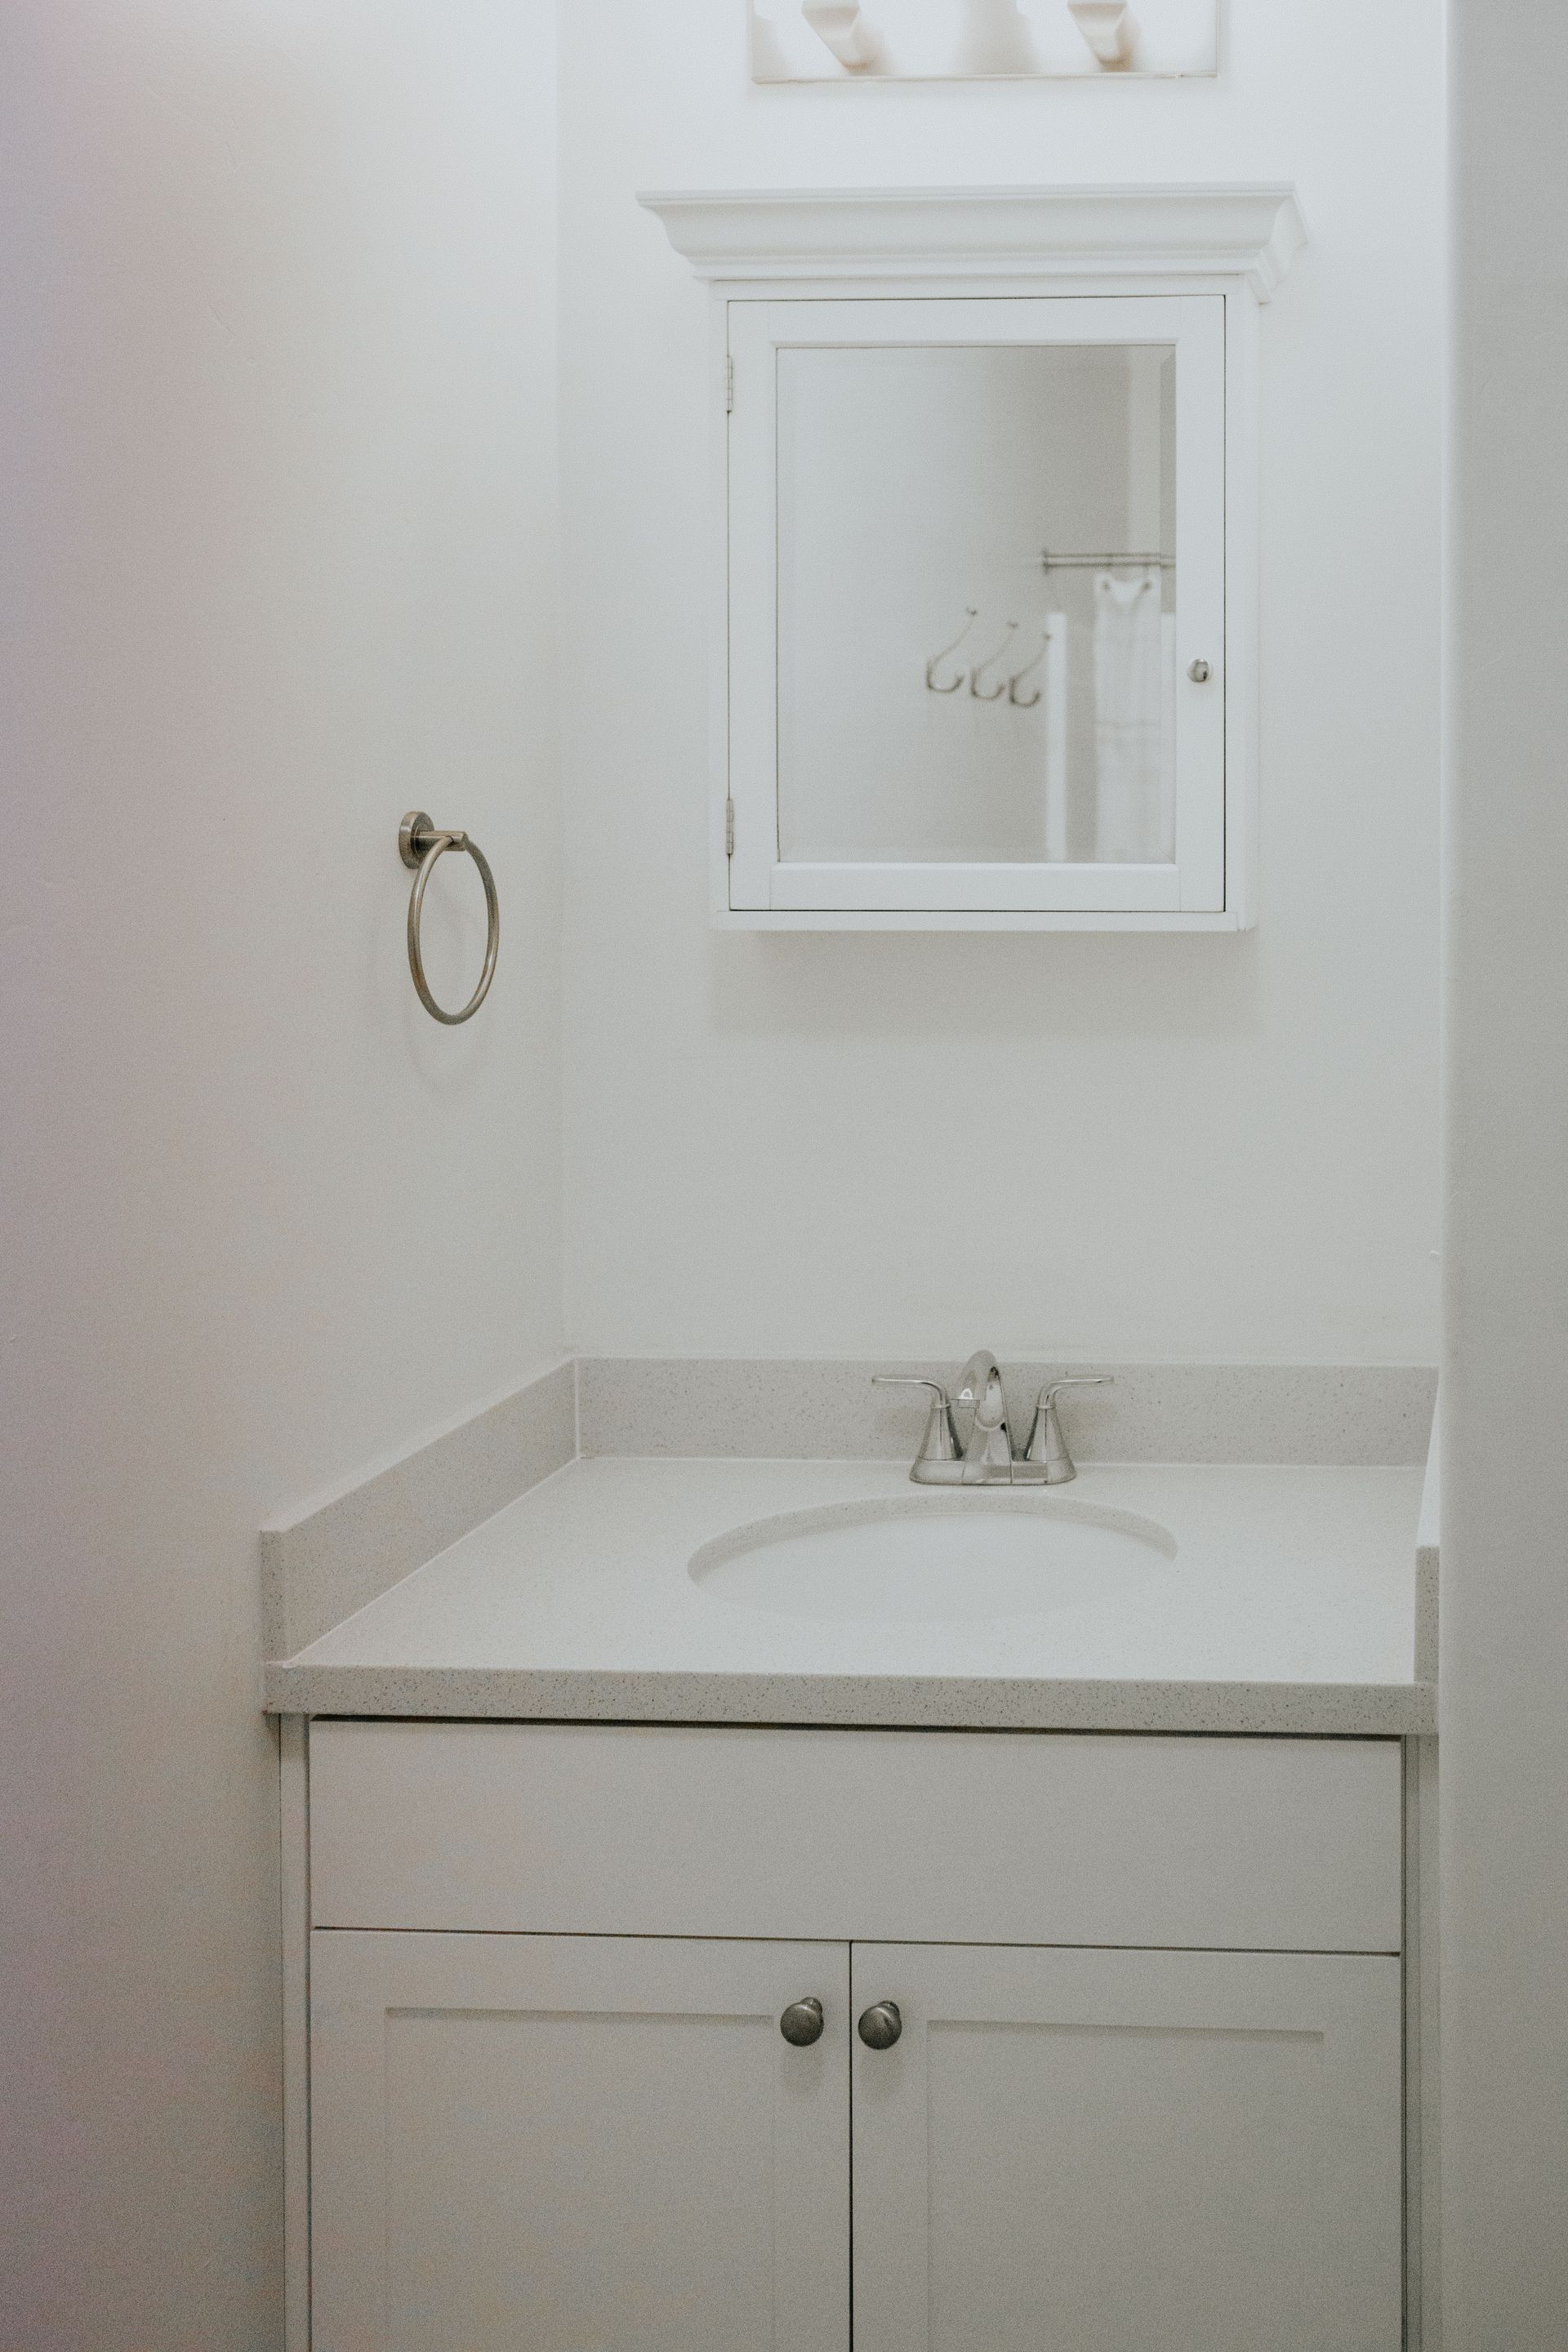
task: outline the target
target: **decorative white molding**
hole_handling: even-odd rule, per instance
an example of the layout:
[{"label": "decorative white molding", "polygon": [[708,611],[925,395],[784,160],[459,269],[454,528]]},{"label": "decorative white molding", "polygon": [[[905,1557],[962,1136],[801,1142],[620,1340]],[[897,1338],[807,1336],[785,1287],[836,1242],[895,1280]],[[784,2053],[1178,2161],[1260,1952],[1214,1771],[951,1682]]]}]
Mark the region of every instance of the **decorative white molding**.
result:
[{"label": "decorative white molding", "polygon": [[1268,301],[1308,234],[1293,187],[1282,184],[1121,185],[1045,188],[693,191],[644,193],[638,200],[661,219],[676,250],[710,283],[969,278],[1215,278],[1244,283],[1258,301]]}]

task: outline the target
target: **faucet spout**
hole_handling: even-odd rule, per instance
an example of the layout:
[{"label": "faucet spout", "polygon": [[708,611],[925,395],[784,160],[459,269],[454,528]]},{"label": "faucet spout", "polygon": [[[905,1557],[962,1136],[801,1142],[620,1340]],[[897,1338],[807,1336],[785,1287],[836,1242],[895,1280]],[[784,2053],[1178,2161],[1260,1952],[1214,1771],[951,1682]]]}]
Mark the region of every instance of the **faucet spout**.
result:
[{"label": "faucet spout", "polygon": [[1001,1372],[994,1356],[986,1349],[973,1355],[960,1378],[953,1402],[970,1407],[971,1417],[964,1444],[963,1483],[1012,1483],[1014,1449]]}]

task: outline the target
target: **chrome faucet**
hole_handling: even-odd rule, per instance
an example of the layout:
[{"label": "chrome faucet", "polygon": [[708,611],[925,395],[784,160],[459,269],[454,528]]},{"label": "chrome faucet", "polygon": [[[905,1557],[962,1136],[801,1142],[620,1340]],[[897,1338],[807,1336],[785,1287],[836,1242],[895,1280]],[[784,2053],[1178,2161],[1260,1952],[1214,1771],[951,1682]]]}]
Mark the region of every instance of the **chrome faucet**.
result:
[{"label": "chrome faucet", "polygon": [[[980,1349],[968,1360],[952,1394],[940,1382],[918,1376],[873,1375],[873,1384],[921,1387],[931,1398],[925,1432],[909,1475],[913,1483],[945,1486],[1056,1486],[1070,1482],[1078,1474],[1060,1427],[1056,1401],[1062,1389],[1073,1385],[1112,1385],[1110,1376],[1065,1377],[1040,1389],[1028,1438],[1021,1451],[1016,1450],[999,1366],[990,1350]],[[966,1410],[968,1418],[962,1438],[956,1411]]]}]

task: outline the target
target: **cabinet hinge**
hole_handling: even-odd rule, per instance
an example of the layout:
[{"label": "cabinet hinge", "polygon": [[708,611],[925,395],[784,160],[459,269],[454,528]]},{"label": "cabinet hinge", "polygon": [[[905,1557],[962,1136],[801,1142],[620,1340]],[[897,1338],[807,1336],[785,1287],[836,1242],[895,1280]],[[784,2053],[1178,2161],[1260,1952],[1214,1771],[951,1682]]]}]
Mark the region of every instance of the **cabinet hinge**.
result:
[{"label": "cabinet hinge", "polygon": [[735,809],[732,798],[727,798],[725,807],[725,844],[727,858],[732,858],[735,845]]},{"label": "cabinet hinge", "polygon": [[726,413],[732,413],[734,403],[734,362],[732,356],[727,356],[726,362],[725,393]]}]

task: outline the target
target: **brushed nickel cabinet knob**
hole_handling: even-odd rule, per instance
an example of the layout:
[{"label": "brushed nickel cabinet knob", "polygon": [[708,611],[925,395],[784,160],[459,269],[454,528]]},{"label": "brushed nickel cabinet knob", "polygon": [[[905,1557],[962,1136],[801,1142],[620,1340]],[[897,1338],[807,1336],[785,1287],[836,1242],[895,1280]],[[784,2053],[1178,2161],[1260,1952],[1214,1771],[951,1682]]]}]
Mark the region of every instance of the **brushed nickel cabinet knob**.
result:
[{"label": "brushed nickel cabinet knob", "polygon": [[892,2047],[900,2037],[903,2027],[899,2005],[889,2000],[872,2004],[860,2015],[857,2029],[862,2042],[872,2051],[882,2051]]},{"label": "brushed nickel cabinet knob", "polygon": [[825,2023],[823,2005],[817,1998],[808,1997],[786,2006],[780,2018],[780,2031],[785,2042],[795,2047],[808,2047],[816,2043],[823,2034]]}]

